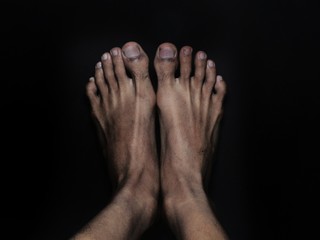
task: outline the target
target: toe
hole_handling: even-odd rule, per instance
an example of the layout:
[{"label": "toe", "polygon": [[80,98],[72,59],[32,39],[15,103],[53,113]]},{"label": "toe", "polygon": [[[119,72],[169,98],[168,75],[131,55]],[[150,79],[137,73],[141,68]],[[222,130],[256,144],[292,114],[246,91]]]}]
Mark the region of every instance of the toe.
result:
[{"label": "toe", "polygon": [[208,60],[207,63],[206,69],[205,80],[203,84],[203,92],[206,96],[210,96],[212,94],[213,88],[215,84],[216,78],[216,69],[215,64],[212,60]]},{"label": "toe", "polygon": [[89,82],[87,84],[86,90],[88,98],[89,98],[90,103],[92,107],[96,106],[99,102],[99,96],[97,94],[97,87],[95,83],[95,80],[92,76],[89,80]]},{"label": "toe", "polygon": [[223,99],[226,93],[226,84],[222,77],[223,76],[218,75],[216,78],[216,81],[214,87],[216,93],[214,95],[214,99],[215,97],[216,101],[218,101],[222,102]]},{"label": "toe", "polygon": [[200,51],[196,54],[195,61],[195,70],[194,83],[197,88],[201,87],[203,82],[206,71],[206,64],[207,54],[205,53],[206,52]]},{"label": "toe", "polygon": [[114,74],[113,65],[111,58],[110,53],[104,53],[101,58],[102,66],[104,74],[105,80],[110,90],[117,90],[118,88],[118,84]]},{"label": "toe", "polygon": [[125,66],[130,73],[131,73],[133,80],[136,84],[139,84],[139,82],[145,80],[149,80],[148,62],[148,58],[146,54],[138,43],[134,42],[128,42],[122,47],[122,51],[123,59]]},{"label": "toe", "polygon": [[104,76],[104,73],[102,67],[102,63],[100,62],[98,62],[95,67],[95,82],[101,95],[103,95],[107,93],[108,89]]},{"label": "toe", "polygon": [[129,81],[128,81],[129,79],[126,73],[126,72],[122,56],[121,49],[119,48],[113,48],[111,51],[112,60],[114,68],[114,73],[115,71],[116,78],[118,81],[119,86],[121,89],[121,86],[126,86]]},{"label": "toe", "polygon": [[183,81],[189,81],[192,67],[191,65],[192,57],[192,48],[188,46],[186,46],[182,48],[180,52],[180,79]]},{"label": "toe", "polygon": [[175,72],[177,65],[178,61],[177,60],[177,50],[175,46],[173,44],[169,43],[162,43],[158,48],[154,62],[155,66],[155,68],[159,82],[159,83],[173,81],[171,80],[175,80]]}]

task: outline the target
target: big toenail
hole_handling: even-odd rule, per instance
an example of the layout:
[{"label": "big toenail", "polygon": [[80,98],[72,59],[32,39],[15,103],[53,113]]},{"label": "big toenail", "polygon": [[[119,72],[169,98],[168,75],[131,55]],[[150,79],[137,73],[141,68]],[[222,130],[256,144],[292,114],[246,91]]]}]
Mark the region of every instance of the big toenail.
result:
[{"label": "big toenail", "polygon": [[189,55],[191,54],[191,49],[189,48],[184,48],[183,51],[184,55],[188,56]]},{"label": "big toenail", "polygon": [[160,48],[159,51],[159,57],[163,59],[171,59],[175,57],[175,51],[171,48],[165,47],[167,48]]},{"label": "big toenail", "polygon": [[118,54],[118,50],[117,49],[113,49],[112,48],[111,53],[113,56],[117,56]]},{"label": "big toenail", "polygon": [[202,60],[206,59],[207,55],[203,52],[202,51],[199,55],[199,58]]},{"label": "big toenail", "polygon": [[140,55],[140,51],[138,47],[136,46],[129,46],[124,49],[123,50],[124,55],[128,58],[131,59],[135,59],[139,57]]}]

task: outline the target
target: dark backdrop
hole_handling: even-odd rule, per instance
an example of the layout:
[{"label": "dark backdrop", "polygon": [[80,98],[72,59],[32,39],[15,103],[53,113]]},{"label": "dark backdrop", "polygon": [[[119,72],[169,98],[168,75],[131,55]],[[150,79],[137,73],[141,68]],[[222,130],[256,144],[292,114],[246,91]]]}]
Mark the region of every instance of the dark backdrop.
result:
[{"label": "dark backdrop", "polygon": [[[68,239],[103,208],[110,199],[110,186],[100,148],[90,116],[90,109],[85,94],[85,85],[102,53],[116,46],[121,47],[126,41],[136,41],[141,44],[152,59],[158,44],[168,41],[179,47],[190,45],[196,50],[205,50],[216,62],[219,74],[223,75],[228,85],[228,89],[219,145],[209,192],[215,204],[217,216],[231,239],[312,239],[317,232],[317,211],[316,182],[319,169],[316,165],[318,146],[317,112],[319,96],[315,83],[319,80],[319,2],[299,0],[245,0],[149,1],[145,0],[129,1],[34,1],[21,2],[3,1],[1,9],[1,86],[2,190],[3,210],[2,219],[6,224],[4,229],[15,239],[19,236],[23,239]],[[152,228],[146,232],[143,239],[174,239],[163,218],[158,218]]]}]

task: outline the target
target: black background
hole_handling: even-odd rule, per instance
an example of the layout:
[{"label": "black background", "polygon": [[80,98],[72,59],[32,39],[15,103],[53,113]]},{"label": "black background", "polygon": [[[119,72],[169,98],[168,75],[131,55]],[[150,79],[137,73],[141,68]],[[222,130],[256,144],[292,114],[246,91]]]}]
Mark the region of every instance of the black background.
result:
[{"label": "black background", "polygon": [[[316,84],[319,80],[319,1],[264,0],[226,1],[219,0],[175,1],[84,1],[27,1],[23,2],[1,1],[1,77],[2,199],[4,230],[14,239],[68,239],[101,210],[110,199],[110,184],[90,114],[89,104],[85,96],[85,85],[102,53],[131,40],[139,42],[152,60],[157,47],[162,42],[173,42],[178,48],[189,44],[196,50],[203,50],[216,61],[219,73],[223,75],[228,85],[228,93],[225,103],[225,114],[222,124],[221,135],[209,193],[215,204],[217,216],[231,239],[314,239],[318,234],[318,199],[316,195],[318,174],[317,161],[318,143],[317,110],[319,106],[319,96]],[[162,218],[158,218],[153,226],[144,234],[143,239],[172,239],[172,234]],[[151,74],[155,80],[152,66]]]}]

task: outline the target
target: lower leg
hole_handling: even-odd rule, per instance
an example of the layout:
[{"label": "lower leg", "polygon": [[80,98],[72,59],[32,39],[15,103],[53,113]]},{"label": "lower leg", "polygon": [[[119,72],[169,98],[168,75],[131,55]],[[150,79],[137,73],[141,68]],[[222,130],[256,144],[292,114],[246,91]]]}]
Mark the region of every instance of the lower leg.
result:
[{"label": "lower leg", "polygon": [[[177,177],[170,180],[171,184],[175,181],[180,183],[175,184],[175,189],[170,186],[164,195],[164,206],[167,218],[171,227],[179,239],[199,239],[203,240],[208,239],[208,240],[215,239],[225,239],[227,238],[224,232],[212,210],[202,184],[191,178]],[[169,192],[174,190],[174,193]],[[179,189],[179,191],[175,190]]]},{"label": "lower leg", "polygon": [[129,187],[125,187],[116,193],[111,203],[104,209],[93,219],[79,232],[72,239],[76,240],[103,239],[137,239],[150,225],[155,214],[156,206],[156,200],[148,195],[144,195],[138,191],[132,191]]}]

